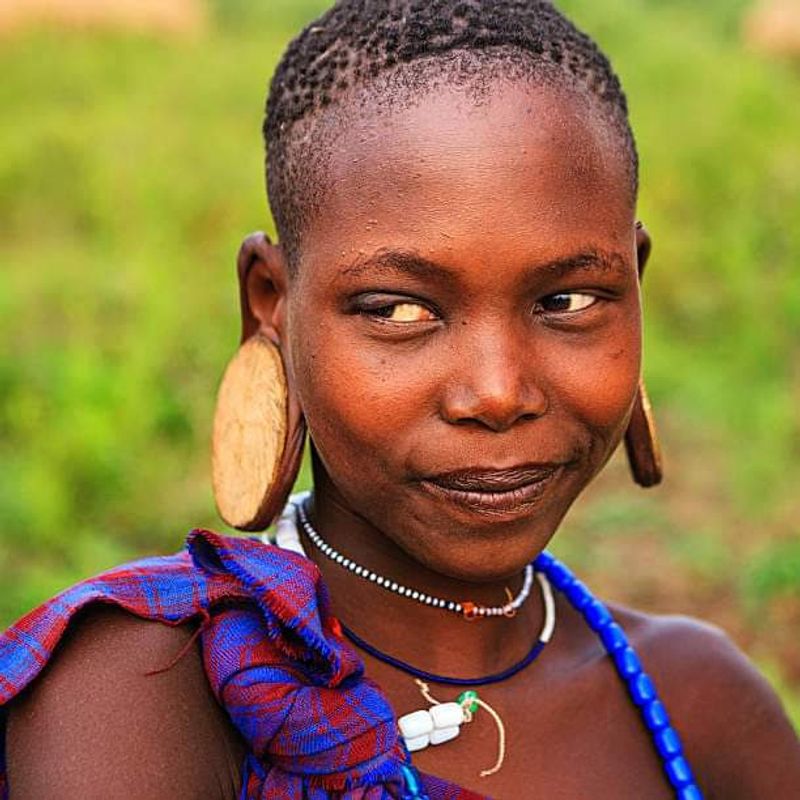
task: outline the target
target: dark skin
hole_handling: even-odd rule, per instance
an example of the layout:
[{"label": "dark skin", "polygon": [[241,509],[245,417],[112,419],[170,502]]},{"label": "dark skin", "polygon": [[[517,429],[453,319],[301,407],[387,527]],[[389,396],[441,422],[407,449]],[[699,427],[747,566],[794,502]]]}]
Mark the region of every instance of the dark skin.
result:
[{"label": "dark skin", "polygon": [[[443,88],[391,116],[360,111],[341,132],[329,175],[332,189],[304,235],[300,272],[290,276],[282,248],[263,243],[246,281],[245,329],[280,341],[292,385],[306,416],[315,451],[314,522],[333,546],[379,573],[435,595],[493,605],[505,602],[505,587],[518,590],[524,565],[547,545],[574,499],[606,462],[624,435],[640,372],[640,275],[650,240],[635,224],[635,207],[622,151],[609,128],[580,94],[502,84],[479,106],[456,90]],[[496,775],[481,779],[477,773],[495,762],[495,727],[484,713],[453,742],[414,754],[417,767],[496,798],[671,798],[649,739],[598,640],[560,597],[555,637],[535,665],[506,682],[481,691],[507,724],[509,747],[505,765]],[[654,618],[616,607],[615,613],[656,682],[708,798],[794,798],[800,786],[800,747],[776,697],[742,655],[717,630],[683,618]],[[541,598],[535,590],[517,617],[472,623],[392,595],[328,562],[305,543],[330,588],[335,614],[375,646],[427,670],[457,676],[482,675],[506,667],[526,653],[544,618]],[[9,758],[15,798],[43,797],[13,774],[54,787],[59,763],[26,769],[36,735],[56,719],[66,727],[74,723],[37,686],[11,714]],[[500,469],[547,464],[543,489],[497,504],[436,491],[436,476],[467,468]],[[383,687],[399,715],[426,706],[411,677],[366,657],[367,673]],[[55,660],[63,694],[93,672],[91,618],[76,635],[78,652]],[[205,708],[195,681],[164,688],[164,707],[180,698]],[[109,623],[123,652],[134,630],[163,627],[119,617]],[[71,794],[61,781],[59,798],[100,796],[101,778],[90,775]],[[212,782],[220,767],[179,751],[175,759],[195,759],[194,779]],[[208,730],[237,750],[228,727],[209,715]],[[88,704],[83,731],[73,731],[72,741],[90,739],[94,709]],[[430,690],[441,700],[453,700],[457,692],[435,684]],[[187,786],[178,795],[154,792],[146,797],[202,797]],[[102,702],[122,705],[135,700],[113,694]],[[131,772],[117,762],[115,780]],[[177,646],[185,632],[169,630]]]}]

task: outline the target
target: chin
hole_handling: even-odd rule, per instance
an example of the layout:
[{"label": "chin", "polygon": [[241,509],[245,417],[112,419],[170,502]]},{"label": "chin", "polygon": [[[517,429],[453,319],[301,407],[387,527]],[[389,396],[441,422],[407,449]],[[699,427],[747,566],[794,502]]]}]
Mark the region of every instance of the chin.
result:
[{"label": "chin", "polygon": [[410,508],[399,528],[387,528],[401,531],[397,543],[416,560],[433,570],[451,578],[472,582],[489,582],[516,576],[548,545],[582,486],[577,474],[572,473],[532,492],[501,498],[442,496],[437,487],[430,488],[423,486],[414,490]]},{"label": "chin", "polygon": [[548,514],[516,521],[512,524],[494,519],[488,521],[484,519],[481,525],[445,524],[430,527],[422,534],[406,534],[402,543],[398,542],[410,556],[431,570],[453,579],[475,583],[487,583],[511,578],[521,572],[549,543],[563,514],[552,517]]},{"label": "chin", "polygon": [[469,583],[491,583],[513,579],[521,573],[543,548],[538,548],[533,544],[518,551],[509,552],[505,549],[483,549],[480,554],[464,552],[442,554],[441,558],[437,553],[426,565],[430,569],[449,578]]}]

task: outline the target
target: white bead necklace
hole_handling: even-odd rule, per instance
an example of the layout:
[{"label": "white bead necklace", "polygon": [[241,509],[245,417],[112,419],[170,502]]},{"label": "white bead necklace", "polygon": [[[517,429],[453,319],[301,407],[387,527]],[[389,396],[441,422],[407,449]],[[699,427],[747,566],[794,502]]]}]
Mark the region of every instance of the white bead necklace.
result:
[{"label": "white bead necklace", "polygon": [[[513,617],[529,597],[534,578],[534,571],[532,565],[527,565],[524,572],[523,586],[515,598],[509,594],[509,602],[501,606],[482,606],[469,601],[454,601],[432,596],[424,592],[413,589],[376,573],[362,566],[340,553],[325,541],[311,524],[305,509],[305,501],[310,493],[292,498],[292,504],[296,507],[299,519],[304,531],[312,543],[328,558],[359,577],[375,584],[388,591],[424,604],[458,614],[469,620],[473,620],[484,617]],[[280,547],[281,525],[279,520],[276,542]],[[284,525],[284,538],[288,532]]]}]

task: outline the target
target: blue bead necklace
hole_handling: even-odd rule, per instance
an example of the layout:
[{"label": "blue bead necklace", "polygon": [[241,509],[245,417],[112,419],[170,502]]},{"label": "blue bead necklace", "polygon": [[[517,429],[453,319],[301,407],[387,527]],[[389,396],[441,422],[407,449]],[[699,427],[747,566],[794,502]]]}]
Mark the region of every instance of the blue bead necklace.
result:
[{"label": "blue bead necklace", "polygon": [[618,674],[626,686],[630,697],[637,707],[661,760],[665,774],[678,800],[702,800],[703,796],[683,752],[683,748],[678,734],[671,725],[666,709],[660,700],[653,681],[644,670],[638,657],[629,643],[623,630],[603,603],[594,597],[587,587],[568,568],[549,553],[543,552],[534,561],[534,569],[543,571],[553,586],[565,596],[576,611],[580,613],[588,625],[599,637],[608,654],[614,662]]}]

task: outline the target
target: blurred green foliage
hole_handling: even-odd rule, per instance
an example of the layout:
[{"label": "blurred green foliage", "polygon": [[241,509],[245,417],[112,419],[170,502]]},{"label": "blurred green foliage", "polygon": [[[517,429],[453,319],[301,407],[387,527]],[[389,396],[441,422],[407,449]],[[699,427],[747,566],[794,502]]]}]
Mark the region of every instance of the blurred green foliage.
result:
[{"label": "blurred green foliage", "polygon": [[[0,127],[0,579],[0,626],[76,579],[142,553],[175,551],[190,526],[219,526],[210,492],[207,442],[216,382],[238,339],[234,256],[243,233],[271,225],[264,198],[260,123],[268,78],[289,38],[326,2],[215,0],[215,26],[202,40],[173,41],[134,35],[39,30],[2,43],[0,97],[6,123]],[[565,0],[560,4],[610,52],[627,90],[642,160],[641,210],[656,243],[646,283],[646,376],[662,424],[670,481],[654,495],[635,494],[618,462],[571,515],[558,546],[614,596],[648,605],[662,584],[671,606],[731,622],[716,597],[732,608],[740,634],[788,693],[791,676],[800,681],[786,626],[800,618],[800,546],[798,540],[800,456],[800,76],[795,66],[767,60],[743,49],[738,31],[745,0]],[[769,637],[754,638],[747,614],[768,615],[779,604]]]}]

